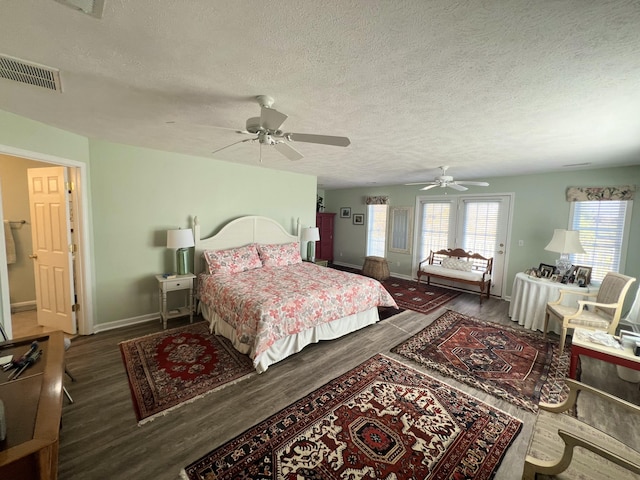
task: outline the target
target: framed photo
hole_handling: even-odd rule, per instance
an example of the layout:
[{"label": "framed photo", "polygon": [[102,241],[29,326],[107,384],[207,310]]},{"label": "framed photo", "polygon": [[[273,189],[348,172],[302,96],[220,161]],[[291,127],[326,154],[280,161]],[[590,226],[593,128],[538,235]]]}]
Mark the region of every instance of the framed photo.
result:
[{"label": "framed photo", "polygon": [[538,270],[540,273],[540,277],[543,278],[550,278],[553,274],[555,270],[555,266],[541,263],[538,268]]},{"label": "framed photo", "polygon": [[591,277],[592,267],[582,266],[575,266],[575,278],[574,283],[580,286],[585,286],[590,284]]},{"label": "framed photo", "polygon": [[340,210],[340,218],[350,218],[351,216],[351,211],[350,207],[341,207]]},{"label": "framed photo", "polygon": [[353,224],[356,225],[364,225],[364,214],[353,214]]},{"label": "framed photo", "polygon": [[553,282],[558,282],[560,279],[558,274],[552,274],[550,278],[550,281]]}]

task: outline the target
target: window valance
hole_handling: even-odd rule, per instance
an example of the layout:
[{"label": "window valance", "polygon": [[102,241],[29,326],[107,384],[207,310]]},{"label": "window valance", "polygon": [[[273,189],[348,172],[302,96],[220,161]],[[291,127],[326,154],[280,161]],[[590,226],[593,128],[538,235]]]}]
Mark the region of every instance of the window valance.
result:
[{"label": "window valance", "polygon": [[566,198],[568,202],[589,201],[633,200],[636,188],[635,185],[624,185],[620,186],[590,187],[567,187]]},{"label": "window valance", "polygon": [[367,196],[369,197],[365,197],[365,203],[368,205],[388,205],[389,203],[389,197],[387,196]]}]

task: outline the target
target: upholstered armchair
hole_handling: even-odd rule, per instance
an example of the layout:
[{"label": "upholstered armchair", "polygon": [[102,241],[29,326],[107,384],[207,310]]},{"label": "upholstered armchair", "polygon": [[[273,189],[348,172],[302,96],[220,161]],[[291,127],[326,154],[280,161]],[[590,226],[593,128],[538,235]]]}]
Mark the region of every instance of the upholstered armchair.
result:
[{"label": "upholstered armchair", "polygon": [[585,297],[595,297],[595,301],[583,300],[577,302],[578,306],[570,306],[562,305],[564,295],[570,293],[575,295],[575,291],[560,290],[560,296],[558,300],[547,303],[544,325],[544,335],[546,336],[550,316],[556,317],[562,325],[560,344],[560,354],[564,348],[567,330],[571,328],[581,328],[591,330],[604,331],[610,334],[614,334],[620,320],[625,297],[630,286],[636,279],[635,278],[612,272],[608,272],[605,277],[597,293],[585,294]]},{"label": "upholstered armchair", "polygon": [[640,452],[637,445],[627,445],[613,435],[603,431],[565,412],[574,407],[579,393],[590,395],[595,401],[602,402],[605,407],[602,411],[620,410],[631,417],[640,415],[640,406],[636,405],[574,380],[565,379],[570,391],[568,398],[561,404],[539,404],[539,409],[525,460],[522,479],[527,480],[551,477],[555,479],[632,479],[640,475]]}]

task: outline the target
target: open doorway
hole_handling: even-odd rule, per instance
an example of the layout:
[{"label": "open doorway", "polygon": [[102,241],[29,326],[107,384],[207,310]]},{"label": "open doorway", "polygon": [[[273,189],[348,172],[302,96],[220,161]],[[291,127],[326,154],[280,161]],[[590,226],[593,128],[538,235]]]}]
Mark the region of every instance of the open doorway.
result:
[{"label": "open doorway", "polygon": [[[4,154],[0,145],[0,176],[3,188],[2,203],[4,220],[9,221],[10,231],[14,241],[16,257],[12,264],[6,256],[7,252],[3,247],[0,258],[7,270],[6,275],[0,275],[2,286],[2,314],[5,330],[14,329],[6,322],[13,312],[17,312],[17,317],[29,327],[33,325],[35,316],[33,310],[36,304],[34,265],[32,257],[32,234],[27,176],[27,169],[52,167],[58,165],[64,168],[69,180],[68,187],[71,191],[68,197],[66,206],[70,213],[71,244],[75,246],[69,281],[69,291],[78,295],[71,296],[79,334],[93,334],[93,327],[90,283],[85,280],[90,277],[90,256],[88,250],[88,235],[85,227],[87,215],[85,184],[86,173],[84,164],[62,159],[58,161],[47,156],[26,152],[28,156]],[[24,332],[21,325],[14,334],[9,334],[13,339],[18,332],[21,337]],[[39,333],[47,329],[36,325],[34,333]]]}]

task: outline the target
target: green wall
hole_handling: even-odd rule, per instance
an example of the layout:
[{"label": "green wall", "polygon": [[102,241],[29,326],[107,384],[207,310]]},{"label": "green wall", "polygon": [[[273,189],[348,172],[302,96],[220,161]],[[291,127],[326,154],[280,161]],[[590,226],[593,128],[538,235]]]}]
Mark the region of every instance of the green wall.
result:
[{"label": "green wall", "polygon": [[99,324],[158,312],[157,284],[153,275],[175,270],[175,251],[166,248],[166,229],[190,228],[193,214],[198,216],[203,236],[208,236],[231,219],[245,215],[260,215],[274,218],[293,234],[298,217],[303,227],[315,223],[316,177],[282,172],[264,168],[240,165],[203,158],[169,153],[91,140],[91,175],[97,297],[96,308]]},{"label": "green wall", "polygon": [[93,260],[93,281],[94,323],[97,330],[158,314],[158,296],[154,274],[173,270],[175,252],[166,248],[166,229],[189,227],[192,214],[199,217],[203,235],[208,236],[229,220],[244,215],[264,215],[275,219],[293,234],[297,218],[303,227],[315,224],[316,177],[275,171],[257,166],[240,165],[203,158],[169,153],[93,140],[58,129],[0,110],[0,145],[50,156],[86,164],[88,168],[89,209],[90,255]]},{"label": "green wall", "polygon": [[[560,172],[546,174],[506,177],[482,178],[490,183],[490,187],[471,187],[466,193],[472,194],[499,193],[514,193],[513,220],[509,253],[508,275],[505,284],[505,295],[509,298],[516,273],[542,262],[553,264],[557,254],[543,250],[552,236],[554,228],[567,228],[568,224],[570,204],[564,199],[567,186],[628,185],[640,185],[640,166]],[[391,206],[415,206],[417,196],[442,195],[441,188],[419,193],[418,186],[396,186],[371,187],[334,190],[325,190],[325,211],[338,213],[341,207],[350,207],[352,213],[366,213],[365,197],[372,195],[389,195]],[[336,262],[362,266],[366,247],[365,226],[354,226],[351,219],[341,219],[337,214],[336,220],[334,249]],[[640,243],[640,206],[636,200],[632,213],[628,252],[623,273],[640,278],[640,252],[637,247]],[[413,277],[412,255],[386,252],[392,273]],[[524,246],[518,247],[518,240],[524,240]],[[452,190],[447,194],[453,196]]]}]

